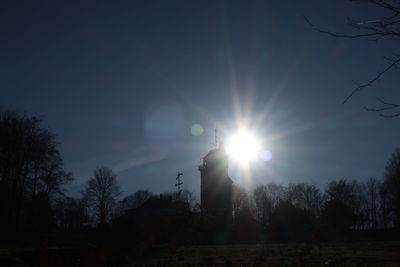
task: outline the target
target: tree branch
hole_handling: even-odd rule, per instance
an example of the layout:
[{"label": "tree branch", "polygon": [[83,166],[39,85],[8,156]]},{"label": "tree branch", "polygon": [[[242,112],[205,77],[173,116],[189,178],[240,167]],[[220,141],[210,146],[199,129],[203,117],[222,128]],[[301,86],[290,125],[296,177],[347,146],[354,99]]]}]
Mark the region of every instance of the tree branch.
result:
[{"label": "tree branch", "polygon": [[378,73],[377,75],[370,80],[363,84],[358,84],[356,83],[357,86],[356,87],[345,99],[342,103],[346,103],[354,94],[363,89],[366,87],[372,86],[372,84],[379,80],[383,75],[398,64],[400,63],[400,57],[391,62],[383,71],[379,72]]},{"label": "tree branch", "polygon": [[396,113],[388,114],[382,113],[382,112],[390,110],[396,110],[400,109],[400,104],[390,103],[385,101],[380,98],[377,98],[377,100],[384,106],[382,106],[378,108],[374,108],[364,107],[365,111],[378,112],[381,117],[387,118],[391,118],[400,116],[400,111],[394,112]]},{"label": "tree branch", "polygon": [[[364,38],[371,41],[388,40],[400,40],[400,1],[396,0],[349,0],[352,2],[364,4],[371,4],[381,10],[385,10],[388,14],[377,18],[358,20],[348,18],[348,25],[353,28],[362,32],[358,34],[340,34],[326,30],[321,29],[312,24],[308,18],[304,16],[304,18],[311,28],[318,32],[334,37],[351,39]],[[361,84],[354,81],[355,87],[342,102],[344,104],[357,93],[367,87],[371,86],[382,77],[385,73],[394,68],[399,70],[400,66],[400,56],[396,54],[394,58],[384,58],[390,62],[384,69],[380,71],[371,79]],[[395,104],[386,102],[378,98],[378,101],[381,103],[382,107],[374,108],[365,107],[366,110],[380,113],[382,117],[390,118],[400,116],[400,111],[392,114],[387,114],[383,113],[389,110],[400,109],[400,104]]]},{"label": "tree branch", "polygon": [[371,33],[359,34],[352,35],[346,34],[339,34],[329,31],[323,30],[318,28],[310,22],[306,16],[303,16],[307,23],[315,30],[321,33],[329,35],[333,37],[344,38],[354,39],[356,38],[369,37],[373,36],[382,35],[380,34],[375,32]]}]

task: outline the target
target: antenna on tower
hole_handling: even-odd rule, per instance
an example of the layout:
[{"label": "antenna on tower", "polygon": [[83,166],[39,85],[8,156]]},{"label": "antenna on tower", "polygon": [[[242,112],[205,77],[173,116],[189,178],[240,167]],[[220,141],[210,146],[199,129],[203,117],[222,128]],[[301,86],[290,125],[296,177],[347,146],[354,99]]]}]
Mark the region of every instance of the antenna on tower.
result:
[{"label": "antenna on tower", "polygon": [[181,189],[181,185],[183,185],[183,182],[181,180],[181,176],[184,174],[180,172],[178,172],[176,177],[177,183],[174,185],[178,188],[177,195],[177,199],[180,199]]},{"label": "antenna on tower", "polygon": [[216,149],[218,146],[218,131],[215,127],[215,137],[214,144],[213,144]]}]

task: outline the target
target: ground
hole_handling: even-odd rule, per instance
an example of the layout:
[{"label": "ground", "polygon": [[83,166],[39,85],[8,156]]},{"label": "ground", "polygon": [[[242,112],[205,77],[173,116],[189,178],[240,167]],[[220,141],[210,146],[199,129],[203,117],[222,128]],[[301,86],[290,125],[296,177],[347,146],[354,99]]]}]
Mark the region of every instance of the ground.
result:
[{"label": "ground", "polygon": [[132,266],[140,265],[145,266],[400,266],[400,242],[361,242],[359,243],[313,244],[278,244],[256,245],[202,246],[193,246],[172,248],[161,251],[147,258],[133,263]]},{"label": "ground", "polygon": [[109,248],[94,248],[82,250],[71,248],[50,248],[30,249],[26,248],[22,249],[0,249],[0,260],[1,266],[400,266],[400,242],[358,242],[356,243],[333,243],[311,244],[280,244],[236,245],[194,246],[166,247],[154,247],[150,249],[136,249],[132,251],[128,250],[118,256],[111,253]]}]

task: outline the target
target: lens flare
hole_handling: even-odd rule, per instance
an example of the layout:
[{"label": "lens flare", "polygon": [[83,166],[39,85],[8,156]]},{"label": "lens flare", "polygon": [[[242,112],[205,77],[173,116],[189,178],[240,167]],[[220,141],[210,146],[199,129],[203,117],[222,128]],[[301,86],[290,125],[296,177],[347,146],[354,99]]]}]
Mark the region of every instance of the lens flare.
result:
[{"label": "lens flare", "polygon": [[203,125],[198,124],[194,124],[193,126],[192,124],[191,130],[191,134],[194,136],[200,136],[204,131],[203,127],[201,126]]},{"label": "lens flare", "polygon": [[241,130],[235,135],[230,138],[227,148],[228,155],[239,163],[242,164],[246,164],[257,157],[259,153],[260,148],[260,144],[257,138],[246,130]]},{"label": "lens flare", "polygon": [[263,161],[267,161],[271,160],[272,156],[271,152],[267,150],[264,150],[262,151],[260,156]]}]

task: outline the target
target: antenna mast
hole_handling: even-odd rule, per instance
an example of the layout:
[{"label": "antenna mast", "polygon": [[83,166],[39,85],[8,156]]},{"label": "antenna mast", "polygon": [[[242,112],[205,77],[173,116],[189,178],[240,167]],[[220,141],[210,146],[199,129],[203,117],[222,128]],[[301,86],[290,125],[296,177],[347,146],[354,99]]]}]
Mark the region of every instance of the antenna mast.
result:
[{"label": "antenna mast", "polygon": [[214,147],[217,148],[218,146],[218,131],[215,127],[215,136]]},{"label": "antenna mast", "polygon": [[181,180],[181,176],[184,174],[180,172],[178,172],[176,177],[177,183],[175,185],[178,189],[177,193],[177,197],[178,199],[180,198],[181,190],[181,185],[183,185],[183,182]]}]

